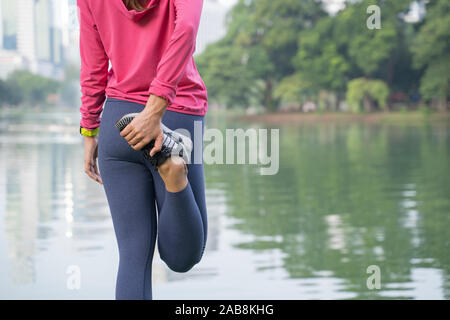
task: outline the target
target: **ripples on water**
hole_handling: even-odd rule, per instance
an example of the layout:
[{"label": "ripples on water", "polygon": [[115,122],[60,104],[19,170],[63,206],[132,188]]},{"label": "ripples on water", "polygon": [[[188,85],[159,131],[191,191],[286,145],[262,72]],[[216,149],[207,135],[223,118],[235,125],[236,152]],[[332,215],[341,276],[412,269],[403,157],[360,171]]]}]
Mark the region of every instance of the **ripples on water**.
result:
[{"label": "ripples on water", "polygon": [[[153,268],[154,299],[298,299],[449,298],[449,231],[450,196],[449,125],[425,123],[418,125],[374,125],[348,124],[304,125],[300,127],[282,127],[280,133],[280,170],[276,176],[260,176],[256,166],[224,165],[209,165],[205,167],[209,224],[207,249],[203,261],[187,273],[175,273],[168,269],[155,252]],[[103,188],[88,178],[83,171],[82,138],[78,135],[77,114],[61,113],[49,115],[26,114],[17,118],[0,118],[0,298],[112,299],[118,258],[115,238]],[[369,290],[366,285],[369,265],[378,265],[381,271],[381,290]],[[72,291],[67,288],[68,266],[79,266],[81,273],[81,289]],[[221,122],[222,128],[237,125]]]}]

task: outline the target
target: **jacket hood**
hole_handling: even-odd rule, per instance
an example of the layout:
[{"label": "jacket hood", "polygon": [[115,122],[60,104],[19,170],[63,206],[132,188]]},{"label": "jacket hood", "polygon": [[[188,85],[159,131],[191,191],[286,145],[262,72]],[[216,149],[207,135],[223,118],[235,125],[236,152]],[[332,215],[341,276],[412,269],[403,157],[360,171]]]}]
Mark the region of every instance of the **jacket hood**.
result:
[{"label": "jacket hood", "polygon": [[123,0],[114,0],[114,2],[118,7],[123,14],[128,18],[136,22],[140,20],[142,18],[156,6],[160,0],[149,0],[144,11],[128,10],[128,9],[123,2]]}]

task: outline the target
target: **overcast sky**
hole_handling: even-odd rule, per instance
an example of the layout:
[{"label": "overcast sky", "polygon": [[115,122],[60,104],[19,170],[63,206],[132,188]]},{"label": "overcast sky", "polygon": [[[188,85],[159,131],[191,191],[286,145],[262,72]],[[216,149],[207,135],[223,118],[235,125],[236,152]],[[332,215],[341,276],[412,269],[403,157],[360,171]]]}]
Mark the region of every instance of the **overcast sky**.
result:
[{"label": "overcast sky", "polygon": [[[322,1],[325,5],[327,10],[328,10],[333,13],[337,11],[343,7],[343,4],[345,0],[324,0]],[[233,5],[238,1],[236,0],[205,0],[206,2],[211,1],[215,2],[214,1],[218,2],[224,6],[225,6],[229,7]]]}]

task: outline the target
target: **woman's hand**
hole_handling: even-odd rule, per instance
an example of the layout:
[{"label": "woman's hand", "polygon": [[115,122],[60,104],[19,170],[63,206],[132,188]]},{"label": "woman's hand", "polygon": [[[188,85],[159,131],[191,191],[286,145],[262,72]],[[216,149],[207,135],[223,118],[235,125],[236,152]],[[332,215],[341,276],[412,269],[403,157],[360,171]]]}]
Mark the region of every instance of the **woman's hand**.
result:
[{"label": "woman's hand", "polygon": [[84,138],[84,153],[85,173],[91,178],[101,184],[103,184],[98,168],[97,164],[98,150],[98,135],[90,137],[86,136]]},{"label": "woman's hand", "polygon": [[150,141],[155,140],[154,146],[150,151],[150,156],[153,156],[157,152],[161,150],[163,139],[163,133],[161,127],[161,120],[166,108],[167,104],[165,99],[151,94],[150,96],[145,109],[141,112],[120,132],[120,135],[125,138],[132,148],[136,150],[139,150],[151,142]]}]

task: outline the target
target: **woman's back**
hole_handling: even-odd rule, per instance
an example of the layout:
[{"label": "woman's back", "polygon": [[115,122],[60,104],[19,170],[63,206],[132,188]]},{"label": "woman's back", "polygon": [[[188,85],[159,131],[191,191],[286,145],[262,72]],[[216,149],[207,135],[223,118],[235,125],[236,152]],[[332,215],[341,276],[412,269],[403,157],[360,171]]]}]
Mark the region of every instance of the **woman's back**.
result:
[{"label": "woman's back", "polygon": [[[78,0],[78,11],[80,26],[80,45],[81,65],[80,82],[82,94],[82,105],[80,109],[82,115],[81,126],[88,129],[98,127],[105,95],[144,104],[151,93],[165,98],[169,103],[167,110],[196,115],[204,115],[207,110],[207,92],[206,87],[195,65],[193,56],[203,0],[149,0],[144,11],[129,10],[122,0]],[[109,60],[112,66],[108,72]]]}]

